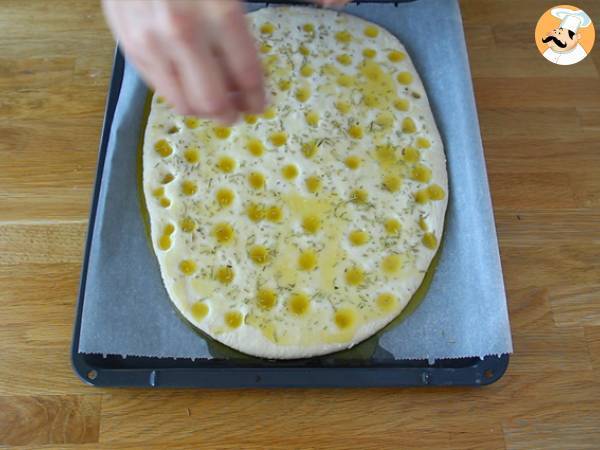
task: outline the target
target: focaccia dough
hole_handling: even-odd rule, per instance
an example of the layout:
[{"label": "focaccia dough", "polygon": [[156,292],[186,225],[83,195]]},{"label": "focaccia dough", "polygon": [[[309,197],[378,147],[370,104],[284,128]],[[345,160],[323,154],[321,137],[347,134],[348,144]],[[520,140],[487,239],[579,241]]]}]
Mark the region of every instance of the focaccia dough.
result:
[{"label": "focaccia dough", "polygon": [[407,52],[393,35],[376,25],[347,14],[305,7],[268,7],[248,15],[267,77],[270,106],[262,116],[247,116],[232,128],[223,128],[209,121],[177,115],[159,96],[154,96],[145,136],[143,155],[143,185],[151,223],[151,236],[166,289],[176,308],[194,325],[222,343],[247,354],[272,358],[293,358],[313,356],[348,348],[375,333],[400,313],[422,281],[440,242],[447,202],[447,177],[443,147],[423,86]]}]

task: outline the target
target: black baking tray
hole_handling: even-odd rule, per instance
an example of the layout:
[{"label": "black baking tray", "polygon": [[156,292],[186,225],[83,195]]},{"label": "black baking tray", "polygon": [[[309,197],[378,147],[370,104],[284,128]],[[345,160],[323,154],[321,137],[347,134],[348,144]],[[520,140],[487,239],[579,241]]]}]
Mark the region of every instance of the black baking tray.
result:
[{"label": "black baking tray", "polygon": [[[95,225],[102,176],[110,132],[123,78],[125,62],[122,54],[118,48],[115,53],[113,71],[108,94],[99,150],[96,178],[91,207],[74,330],[72,349],[72,364],[77,375],[87,384],[106,387],[199,387],[222,388],[263,387],[361,387],[406,386],[477,386],[490,384],[502,377],[508,365],[509,355],[436,360],[433,364],[426,360],[360,361],[351,360],[345,361],[316,358],[287,361],[274,361],[255,358],[235,359],[224,357],[209,359],[199,359],[120,356],[78,353],[85,290],[92,236]],[[355,3],[400,3],[387,0],[369,0]],[[275,0],[267,3],[305,3],[300,1]]]}]

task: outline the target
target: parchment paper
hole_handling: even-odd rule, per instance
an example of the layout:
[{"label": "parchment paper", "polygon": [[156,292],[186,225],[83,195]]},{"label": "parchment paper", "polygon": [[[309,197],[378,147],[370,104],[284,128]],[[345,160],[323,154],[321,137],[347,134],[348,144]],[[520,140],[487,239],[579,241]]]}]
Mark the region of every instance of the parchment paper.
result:
[{"label": "parchment paper", "polygon": [[[437,269],[428,293],[416,311],[401,323],[380,336],[378,353],[388,358],[405,359],[430,359],[479,356],[510,353],[512,348],[506,301],[478,122],[459,7],[456,0],[419,0],[412,3],[395,5],[364,4],[347,6],[346,11],[379,24],[394,33],[406,46],[423,80],[445,145],[450,179],[450,196],[444,240]],[[138,142],[143,132],[141,123],[147,89],[131,65],[127,65],[111,132],[102,181],[97,221],[93,236],[84,302],[79,351],[85,353],[171,357],[212,358],[204,339],[181,320],[172,307],[162,284],[156,259],[147,240],[140,210],[136,163]]]}]

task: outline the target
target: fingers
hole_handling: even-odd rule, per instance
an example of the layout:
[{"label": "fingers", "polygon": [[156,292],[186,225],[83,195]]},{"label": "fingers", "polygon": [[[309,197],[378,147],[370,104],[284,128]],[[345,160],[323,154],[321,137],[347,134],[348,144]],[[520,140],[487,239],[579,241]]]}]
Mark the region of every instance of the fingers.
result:
[{"label": "fingers", "polygon": [[161,86],[157,91],[166,99],[168,104],[173,106],[178,113],[186,115],[196,114],[186,99],[185,91],[180,79],[176,64],[167,57],[161,58],[155,57],[153,61],[149,62],[137,57],[133,53],[130,58],[131,62],[136,66],[141,76],[150,87]]},{"label": "fingers", "polygon": [[206,38],[206,26],[202,17],[189,17],[189,13],[194,15],[197,11],[179,10],[167,4],[161,4],[161,8],[166,8],[160,13],[163,20],[165,38],[163,45],[170,54],[177,68],[187,103],[191,108],[194,115],[213,118],[221,122],[230,123],[236,120],[238,114],[230,97],[226,85],[227,77],[223,65],[214,54],[210,46],[210,40]]},{"label": "fingers", "polygon": [[123,3],[119,0],[103,0],[102,4],[107,20],[121,47],[129,59],[136,67],[141,77],[151,86],[158,90],[176,110],[183,114],[192,114],[191,109],[188,104],[176,67],[169,55],[163,48],[153,26],[153,19],[157,2],[149,2],[145,0],[131,0],[127,2],[127,8],[123,9]]},{"label": "fingers", "polygon": [[263,73],[254,42],[246,21],[243,7],[238,0],[206,0],[200,1],[168,0],[103,0],[103,5],[108,22],[130,61],[135,64],[141,76],[162,95],[179,113],[197,115],[228,123],[235,121],[240,112],[261,113],[265,106]]},{"label": "fingers", "polygon": [[261,111],[264,105],[262,70],[253,41],[244,18],[244,12],[239,1],[223,0],[184,1],[180,0],[103,0],[103,6],[107,20],[129,61],[135,64],[141,76],[165,98],[180,114],[193,114],[227,123],[235,121],[240,111]]},{"label": "fingers", "polygon": [[220,58],[226,72],[226,78],[230,84],[239,107],[245,112],[254,113],[261,113],[266,103],[264,88],[262,67],[258,57],[254,40],[248,28],[242,5],[238,2],[217,0],[203,1],[201,5],[203,9],[211,27],[210,32],[215,51]]}]

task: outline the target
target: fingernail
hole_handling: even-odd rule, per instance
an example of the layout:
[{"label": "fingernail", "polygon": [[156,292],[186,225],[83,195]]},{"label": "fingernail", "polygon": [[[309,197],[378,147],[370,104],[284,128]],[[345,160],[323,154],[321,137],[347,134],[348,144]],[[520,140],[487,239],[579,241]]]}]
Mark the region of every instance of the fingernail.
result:
[{"label": "fingernail", "polygon": [[259,113],[263,112],[266,105],[266,100],[265,95],[263,89],[259,90],[253,90],[245,94],[244,98],[245,108],[251,113]]},{"label": "fingernail", "polygon": [[190,108],[178,108],[176,111],[178,114],[186,116],[191,115],[197,115],[195,111]]},{"label": "fingernail", "polygon": [[335,9],[343,7],[344,3],[339,2],[335,0],[324,0],[322,4],[326,7]]},{"label": "fingernail", "polygon": [[224,125],[228,126],[232,125],[237,121],[238,117],[238,113],[234,111],[231,111],[218,116],[214,118],[215,121],[222,125]]}]

